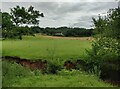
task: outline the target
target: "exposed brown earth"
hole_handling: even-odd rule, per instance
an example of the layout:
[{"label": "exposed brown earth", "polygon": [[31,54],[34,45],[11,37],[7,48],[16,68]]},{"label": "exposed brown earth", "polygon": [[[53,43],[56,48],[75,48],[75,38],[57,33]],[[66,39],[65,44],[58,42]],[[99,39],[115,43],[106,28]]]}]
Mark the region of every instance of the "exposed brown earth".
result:
[{"label": "exposed brown earth", "polygon": [[30,70],[34,70],[38,69],[43,71],[46,70],[47,66],[47,61],[45,60],[37,59],[39,60],[34,62],[34,61],[27,60],[29,59],[24,59],[17,57],[6,56],[2,58],[4,59],[11,62],[15,62],[22,65],[22,66],[32,69]]},{"label": "exposed brown earth", "polygon": [[[47,70],[48,66],[48,62],[45,60],[38,59],[37,61],[31,61],[27,59],[23,59],[18,57],[13,56],[15,57],[8,56],[2,57],[3,60],[6,60],[10,62],[15,62],[22,65],[23,66],[31,69],[32,70],[36,70],[37,69],[42,71],[43,73]],[[85,66],[87,66],[85,61],[81,60],[74,61],[74,62],[70,60],[68,60],[64,62],[64,68],[68,70],[77,69],[78,66],[80,69],[86,70]],[[120,86],[120,81],[116,81],[109,79],[103,79],[104,81],[110,83],[114,85]]]}]

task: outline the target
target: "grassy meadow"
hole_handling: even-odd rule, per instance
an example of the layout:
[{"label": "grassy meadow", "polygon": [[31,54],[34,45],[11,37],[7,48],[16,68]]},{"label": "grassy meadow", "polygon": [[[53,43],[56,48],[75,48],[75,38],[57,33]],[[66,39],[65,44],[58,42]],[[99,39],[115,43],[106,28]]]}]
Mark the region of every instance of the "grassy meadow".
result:
[{"label": "grassy meadow", "polygon": [[47,37],[37,35],[36,37],[24,37],[23,40],[4,40],[2,43],[3,47],[2,45],[2,55],[5,56],[7,55],[12,56],[18,56],[24,58],[33,59],[31,60],[38,59],[47,59],[45,60],[57,59],[64,60],[71,59],[84,58],[85,54],[86,56],[85,49],[90,49],[91,47],[91,41],[85,40],[77,40],[65,39],[61,39],[45,38]]},{"label": "grassy meadow", "polygon": [[[85,51],[85,49],[90,49],[91,47],[91,41],[89,40],[78,40],[64,39],[60,39],[48,38],[44,36],[38,35],[34,36],[36,37],[26,36],[22,39],[24,40],[11,40],[9,39],[2,41],[2,55],[5,56],[18,56],[22,58],[27,58],[32,60],[39,59],[45,59],[48,61],[54,61],[58,62],[57,58],[58,60],[62,62],[68,59],[75,60],[81,58],[85,59],[84,58],[86,54]],[[18,64],[14,63],[14,64],[6,62],[3,61],[3,83],[3,87],[46,87],[109,87],[113,86],[109,84],[104,82],[94,75],[85,73],[86,72],[74,70],[70,71],[64,69],[60,71],[59,70],[57,74],[41,74],[40,71],[31,71]]]}]

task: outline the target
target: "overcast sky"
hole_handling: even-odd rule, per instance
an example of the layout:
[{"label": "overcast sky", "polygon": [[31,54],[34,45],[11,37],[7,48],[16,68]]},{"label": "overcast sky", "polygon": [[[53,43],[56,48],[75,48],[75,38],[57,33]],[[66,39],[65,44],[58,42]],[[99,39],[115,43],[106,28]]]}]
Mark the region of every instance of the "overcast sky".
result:
[{"label": "overcast sky", "polygon": [[72,2],[74,1],[68,2],[60,2],[62,1],[56,2],[55,1],[49,2],[36,2],[38,1],[34,2],[2,2],[2,11],[5,12],[10,12],[10,8],[12,8],[16,6],[16,5],[23,6],[28,8],[31,4],[34,8],[35,6],[35,9],[40,11],[40,12],[44,13],[45,17],[44,18],[40,18],[39,17],[40,21],[39,25],[42,27],[58,27],[62,26],[75,27],[81,27],[90,28],[93,23],[90,21],[92,21],[92,17],[97,17],[99,13],[100,14],[102,15],[105,14],[110,8],[114,8],[117,7],[118,3],[116,1],[110,2],[93,2],[94,1],[96,0],[90,0],[88,0],[92,2],[89,2]]}]

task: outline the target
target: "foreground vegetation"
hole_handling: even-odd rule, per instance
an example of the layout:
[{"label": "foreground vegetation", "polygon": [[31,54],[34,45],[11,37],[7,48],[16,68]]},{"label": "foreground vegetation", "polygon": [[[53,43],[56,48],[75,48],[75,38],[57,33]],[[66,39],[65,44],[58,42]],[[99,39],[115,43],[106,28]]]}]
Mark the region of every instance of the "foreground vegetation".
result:
[{"label": "foreground vegetation", "polygon": [[92,62],[92,67],[91,67],[94,71],[94,67],[96,72],[97,69],[96,75],[97,73],[99,76],[99,72],[101,72],[103,78],[106,79],[114,81],[119,81],[120,83],[120,76],[119,78],[120,72],[120,7],[116,7],[118,8],[111,9],[107,12],[107,16],[98,16],[98,19],[93,18],[94,26],[95,26],[94,33],[97,34],[93,37],[95,37],[95,41],[92,44],[92,50],[88,51],[89,61],[91,64]]},{"label": "foreground vegetation", "polygon": [[14,63],[13,64],[5,61],[3,61],[3,87],[113,87],[113,86],[102,81],[96,76],[91,74],[87,74],[84,72],[79,71],[75,70],[70,71],[66,70],[63,70],[57,72],[59,73],[52,75],[54,74],[41,74],[41,72],[37,70],[35,71],[31,71],[18,64]]}]

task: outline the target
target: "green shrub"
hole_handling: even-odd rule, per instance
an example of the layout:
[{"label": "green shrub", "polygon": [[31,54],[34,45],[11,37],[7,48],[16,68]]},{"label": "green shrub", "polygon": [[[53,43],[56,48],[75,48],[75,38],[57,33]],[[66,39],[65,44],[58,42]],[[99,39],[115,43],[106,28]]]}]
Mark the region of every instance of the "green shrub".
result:
[{"label": "green shrub", "polygon": [[119,56],[120,56],[119,52],[119,48],[118,41],[114,39],[110,38],[103,37],[99,38],[96,38],[96,40],[97,41],[93,42],[92,47],[92,49],[88,51],[87,50],[88,56],[87,61],[88,65],[88,69],[93,72],[96,73],[97,73],[98,76],[101,70],[101,66],[102,68],[103,63],[107,63],[108,61],[112,61],[112,63],[118,60],[119,60]]},{"label": "green shrub", "polygon": [[[92,45],[92,49],[89,51],[88,52],[88,65],[90,65],[89,69],[93,71],[95,73],[99,74],[100,71],[104,71],[103,70],[106,65],[106,70],[107,72],[107,68],[109,72],[110,71],[107,67],[109,67],[109,62],[110,60],[112,65],[111,67],[113,68],[110,68],[115,70],[111,70],[111,71],[115,71],[118,67],[112,66],[114,65],[119,65],[119,62],[116,62],[115,64],[116,59],[118,61],[120,61],[120,43],[119,45],[120,41],[120,24],[119,26],[120,22],[120,9],[118,6],[117,8],[111,9],[107,12],[107,16],[103,17],[102,16],[98,16],[98,19],[93,18],[94,25],[95,27],[94,31],[97,35],[93,36],[95,37],[95,40]],[[104,63],[105,65],[105,66],[103,65]]]},{"label": "green shrub", "polygon": [[3,88],[5,86],[9,86],[13,83],[17,81],[17,79],[24,77],[31,76],[34,74],[29,70],[30,69],[25,68],[22,66],[16,63],[10,63],[6,61],[3,61],[2,64],[2,82]]},{"label": "green shrub", "polygon": [[5,77],[10,78],[19,77],[23,77],[33,75],[33,74],[30,70],[30,69],[25,68],[22,66],[16,63],[8,63],[7,61],[3,61],[2,64],[2,68],[3,72],[2,70],[3,79]]},{"label": "green shrub", "polygon": [[49,62],[48,65],[47,71],[45,71],[49,74],[57,74],[57,71],[61,70],[62,68],[61,64],[60,66],[58,62],[57,64],[54,60],[53,62]]}]

